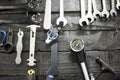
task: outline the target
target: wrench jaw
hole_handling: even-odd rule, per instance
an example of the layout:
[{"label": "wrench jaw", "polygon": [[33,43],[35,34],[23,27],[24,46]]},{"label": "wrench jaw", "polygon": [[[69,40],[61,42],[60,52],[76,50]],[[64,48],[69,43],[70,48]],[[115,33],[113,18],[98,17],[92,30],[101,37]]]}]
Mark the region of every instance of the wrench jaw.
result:
[{"label": "wrench jaw", "polygon": [[101,12],[96,10],[96,11],[93,12],[93,15],[96,20],[99,16],[99,19],[102,15]]},{"label": "wrench jaw", "polygon": [[59,17],[56,22],[57,26],[58,24],[59,26],[60,22],[63,22],[63,27],[67,25],[67,19],[63,17],[64,18]]},{"label": "wrench jaw", "polygon": [[26,60],[28,61],[27,65],[30,66],[35,66],[36,64],[36,59],[30,58]]},{"label": "wrench jaw", "polygon": [[109,14],[110,15],[108,11],[104,10],[102,12],[102,17],[105,18],[109,18]]},{"label": "wrench jaw", "polygon": [[86,16],[90,23],[93,23],[94,19],[93,15],[91,14],[92,15],[89,14]]},{"label": "wrench jaw", "polygon": [[117,9],[120,10],[120,3],[117,3],[116,6]]},{"label": "wrench jaw", "polygon": [[79,25],[82,27],[90,24],[87,18],[85,16],[83,19],[82,17],[79,21]]},{"label": "wrench jaw", "polygon": [[117,12],[115,10],[111,10],[110,13],[111,16],[113,17],[117,16]]}]

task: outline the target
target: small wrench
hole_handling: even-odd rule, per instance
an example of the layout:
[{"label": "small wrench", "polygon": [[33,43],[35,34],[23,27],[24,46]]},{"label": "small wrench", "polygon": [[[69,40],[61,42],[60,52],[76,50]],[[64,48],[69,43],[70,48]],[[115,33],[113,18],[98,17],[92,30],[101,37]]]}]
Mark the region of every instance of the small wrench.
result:
[{"label": "small wrench", "polygon": [[89,25],[90,24],[89,21],[86,16],[85,9],[85,0],[80,0],[81,4],[81,19],[80,17],[79,22],[80,26]]},{"label": "small wrench", "polygon": [[87,18],[90,22],[91,24],[94,20],[94,18],[92,12],[92,0],[88,0],[88,12],[86,16]]},{"label": "small wrench", "polygon": [[117,0],[116,8],[119,10],[120,10],[120,0]]},{"label": "small wrench", "polygon": [[102,0],[103,7],[102,16],[102,17],[109,18],[109,13],[106,6],[106,0]]},{"label": "small wrench", "polygon": [[29,71],[28,69],[27,76],[27,80],[36,80],[35,77],[35,70],[31,69]]},{"label": "small wrench", "polygon": [[64,16],[64,1],[62,0],[60,0],[60,15],[56,22],[57,25],[60,25],[60,22],[63,22],[63,26],[65,26],[67,24],[67,20]]},{"label": "small wrench", "polygon": [[16,59],[15,60],[16,64],[20,64],[21,62],[21,54],[23,46],[22,41],[22,39],[24,35],[23,30],[22,32],[20,28],[19,31],[17,35],[18,36],[18,40],[16,48],[17,52]]},{"label": "small wrench", "polygon": [[115,16],[117,16],[117,13],[115,5],[115,0],[111,0],[111,5],[112,7],[110,13],[112,17]]},{"label": "small wrench", "polygon": [[36,59],[34,57],[35,48],[35,44],[36,32],[36,28],[41,26],[35,25],[30,25],[26,27],[29,28],[30,28],[30,49],[29,47],[30,50],[29,55],[29,59],[27,59],[28,63],[29,66],[33,66],[37,64],[35,63]]},{"label": "small wrench", "polygon": [[101,12],[97,9],[96,0],[92,0],[93,8],[93,15],[96,20],[97,18],[98,17],[96,16],[101,17]]}]

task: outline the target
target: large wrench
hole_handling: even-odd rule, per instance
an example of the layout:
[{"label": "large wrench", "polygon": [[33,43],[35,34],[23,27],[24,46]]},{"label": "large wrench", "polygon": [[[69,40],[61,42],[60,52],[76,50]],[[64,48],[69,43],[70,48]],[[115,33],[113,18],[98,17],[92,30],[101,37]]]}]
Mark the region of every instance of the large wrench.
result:
[{"label": "large wrench", "polygon": [[81,4],[81,19],[80,17],[79,22],[80,26],[89,25],[89,21],[86,16],[85,9],[85,0],[80,0]]},{"label": "large wrench", "polygon": [[120,10],[120,0],[117,0],[116,8],[119,10]]},{"label": "large wrench", "polygon": [[111,16],[117,16],[117,13],[115,5],[115,0],[111,0],[111,5],[112,7],[110,12]]},{"label": "large wrench", "polygon": [[19,31],[17,35],[18,35],[18,40],[16,48],[17,52],[17,55],[15,60],[16,64],[20,64],[22,60],[21,59],[21,54],[23,46],[22,42],[23,34],[24,36],[23,30],[22,32],[20,28]]},{"label": "large wrench", "polygon": [[67,21],[65,17],[64,16],[64,1],[62,0],[60,0],[60,15],[56,22],[57,26],[58,24],[59,26],[61,21],[63,24],[64,27],[67,23]]},{"label": "large wrench", "polygon": [[35,61],[37,60],[34,58],[35,44],[36,32],[36,28],[41,26],[35,25],[30,25],[26,27],[29,28],[30,28],[30,46],[29,59],[27,59],[28,63],[29,66],[33,66],[36,65]]},{"label": "large wrench", "polygon": [[43,28],[47,30],[50,29],[51,25],[51,0],[46,0],[45,12],[44,19]]},{"label": "large wrench", "polygon": [[94,20],[94,18],[92,12],[92,0],[88,0],[88,12],[86,16],[90,22],[91,24]]},{"label": "large wrench", "polygon": [[106,0],[102,0],[103,7],[102,16],[103,17],[108,18],[109,17],[109,13],[106,6]]},{"label": "large wrench", "polygon": [[100,18],[101,16],[101,12],[97,9],[96,0],[92,0],[93,8],[93,15],[96,20],[98,15]]}]

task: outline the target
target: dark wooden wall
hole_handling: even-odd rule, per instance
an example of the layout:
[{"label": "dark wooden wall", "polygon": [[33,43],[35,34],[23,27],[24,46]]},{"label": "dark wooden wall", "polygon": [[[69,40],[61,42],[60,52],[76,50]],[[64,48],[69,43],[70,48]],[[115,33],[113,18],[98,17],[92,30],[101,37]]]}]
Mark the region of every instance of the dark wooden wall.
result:
[{"label": "dark wooden wall", "polygon": [[[111,66],[115,71],[118,76],[120,73],[120,31],[119,33],[120,27],[120,11],[116,11],[118,12],[118,16],[113,18],[112,17],[106,20],[102,19],[99,19],[93,22],[90,26],[86,26],[81,29],[78,23],[78,22],[80,18],[80,9],[79,0],[64,0],[65,2],[65,17],[67,18],[68,22],[67,26],[64,27],[63,30],[60,35],[58,42],[58,61],[59,69],[61,73],[63,80],[84,80],[81,69],[80,68],[74,55],[71,51],[69,45],[70,40],[74,39],[75,38],[82,38],[85,42],[85,48],[87,56],[87,60],[89,65],[89,71],[95,74],[95,78],[97,75],[101,70],[100,66],[95,62],[95,57],[99,56]],[[25,80],[27,72],[27,70],[31,68],[32,67],[27,66],[27,64],[26,60],[28,59],[29,51],[29,31],[30,30],[25,27],[29,24],[0,24],[0,29],[3,29],[7,31],[10,27],[13,30],[14,34],[14,41],[13,39],[14,48],[13,52],[11,54],[7,54],[3,52],[3,51],[1,47],[0,54],[0,80]],[[37,79],[40,80],[45,80],[46,76],[45,76],[48,69],[50,65],[50,46],[49,46],[44,42],[46,38],[46,31],[44,31],[42,23],[41,24],[40,23],[41,27],[37,29],[36,40],[35,58],[37,59],[37,64],[34,68],[37,72],[36,71]],[[20,65],[16,65],[15,62],[16,53],[17,33],[20,27],[24,32],[23,45],[22,60],[22,64]],[[59,15],[59,0],[52,0],[52,24],[54,25]],[[7,15],[9,14],[2,14],[5,12],[0,12],[0,17],[13,17],[11,16],[20,17],[24,15],[25,14],[13,14]],[[43,20],[44,14],[45,0],[40,0],[41,7],[40,8],[40,12]],[[101,4],[101,0],[97,0],[97,2],[99,10],[102,10]],[[107,7],[109,11],[110,9],[110,0],[107,0]],[[5,0],[1,0],[1,4],[8,1],[9,2],[13,3],[14,1]],[[118,32],[116,32],[116,27],[118,30]],[[17,4],[17,0],[15,1]]]}]

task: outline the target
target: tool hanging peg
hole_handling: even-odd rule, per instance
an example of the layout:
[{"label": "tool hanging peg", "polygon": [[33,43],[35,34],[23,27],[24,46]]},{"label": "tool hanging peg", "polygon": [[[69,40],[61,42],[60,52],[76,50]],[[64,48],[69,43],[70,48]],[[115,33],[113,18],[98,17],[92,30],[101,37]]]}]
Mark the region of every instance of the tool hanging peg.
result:
[{"label": "tool hanging peg", "polygon": [[36,80],[35,77],[36,79],[35,74],[35,70],[31,69],[27,71],[27,80]]},{"label": "tool hanging peg", "polygon": [[27,59],[28,63],[28,66],[32,66],[36,65],[35,61],[36,63],[36,59],[34,57],[35,48],[35,44],[36,32],[36,28],[39,28],[41,26],[37,25],[30,25],[26,27],[29,28],[30,28],[30,42],[29,55],[29,59]]},{"label": "tool hanging peg", "polygon": [[2,30],[0,30],[0,32],[2,35],[2,39],[0,45],[1,46],[3,46],[6,40],[6,35],[7,37],[6,31]]},{"label": "tool hanging peg", "polygon": [[24,35],[23,30],[22,32],[20,28],[19,31],[17,35],[18,37],[18,41],[16,46],[17,56],[16,54],[16,59],[15,60],[16,64],[20,64],[22,60],[21,58],[21,54],[23,47],[23,45],[22,40]]}]

